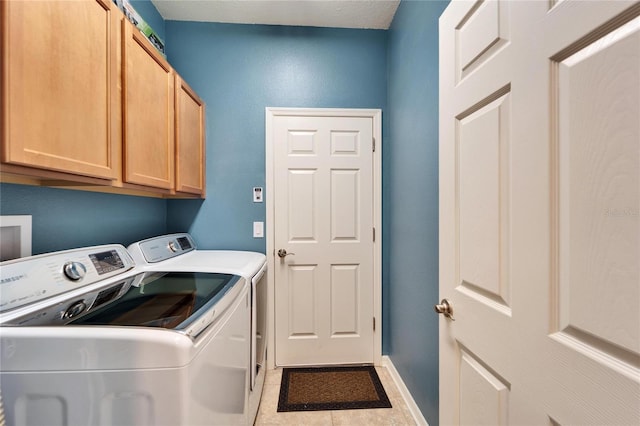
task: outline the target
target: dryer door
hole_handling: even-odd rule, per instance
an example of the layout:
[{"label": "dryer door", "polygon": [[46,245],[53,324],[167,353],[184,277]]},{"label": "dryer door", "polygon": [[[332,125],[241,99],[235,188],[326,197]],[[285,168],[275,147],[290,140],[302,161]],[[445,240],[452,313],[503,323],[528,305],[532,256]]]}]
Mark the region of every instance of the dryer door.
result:
[{"label": "dryer door", "polygon": [[266,314],[267,302],[267,283],[266,274],[267,266],[266,262],[252,280],[251,296],[252,300],[252,309],[251,314],[252,320],[251,331],[252,329],[251,362],[251,391],[256,387],[256,378],[260,369],[265,368],[267,333],[267,318]]}]

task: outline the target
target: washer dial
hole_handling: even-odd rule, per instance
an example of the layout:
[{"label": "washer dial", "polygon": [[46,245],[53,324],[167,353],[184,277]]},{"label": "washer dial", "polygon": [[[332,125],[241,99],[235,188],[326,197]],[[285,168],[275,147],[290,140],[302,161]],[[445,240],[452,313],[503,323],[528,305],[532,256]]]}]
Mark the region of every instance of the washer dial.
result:
[{"label": "washer dial", "polygon": [[78,262],[68,262],[64,264],[63,269],[64,275],[69,279],[73,281],[77,281],[83,278],[86,274],[86,267],[82,263]]}]

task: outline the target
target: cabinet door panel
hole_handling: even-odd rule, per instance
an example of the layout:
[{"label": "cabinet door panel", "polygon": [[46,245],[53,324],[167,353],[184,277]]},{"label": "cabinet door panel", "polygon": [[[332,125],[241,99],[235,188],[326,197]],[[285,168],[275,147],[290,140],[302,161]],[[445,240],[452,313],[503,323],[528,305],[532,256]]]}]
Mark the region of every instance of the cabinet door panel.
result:
[{"label": "cabinet door panel", "polygon": [[205,115],[205,106],[203,102],[187,84],[176,74],[176,191],[204,195],[205,181],[205,129],[204,125]]},{"label": "cabinet door panel", "polygon": [[2,162],[116,180],[118,171],[115,145],[120,143],[120,136],[117,130],[119,110],[116,32],[117,28],[116,9],[110,0],[86,0],[77,2],[39,2],[5,1],[0,3],[2,30],[2,113],[3,125]]},{"label": "cabinet door panel", "polygon": [[125,182],[165,189],[172,189],[174,185],[174,76],[171,68],[166,61],[151,45],[138,30],[125,22],[124,31],[125,38],[124,47],[125,54],[124,67],[124,105],[125,111],[124,130],[124,142]]}]

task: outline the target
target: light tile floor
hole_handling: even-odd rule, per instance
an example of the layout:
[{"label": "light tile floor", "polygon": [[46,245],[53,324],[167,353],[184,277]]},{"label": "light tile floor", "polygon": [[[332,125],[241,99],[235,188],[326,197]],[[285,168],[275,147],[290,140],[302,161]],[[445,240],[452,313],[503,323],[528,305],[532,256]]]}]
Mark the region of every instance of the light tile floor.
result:
[{"label": "light tile floor", "polygon": [[282,369],[267,370],[261,402],[255,424],[256,426],[269,425],[302,425],[335,426],[342,425],[349,426],[398,425],[408,426],[416,424],[401,395],[385,367],[375,367],[393,408],[379,408],[375,409],[322,411],[290,412],[277,413],[277,407],[282,373]]}]

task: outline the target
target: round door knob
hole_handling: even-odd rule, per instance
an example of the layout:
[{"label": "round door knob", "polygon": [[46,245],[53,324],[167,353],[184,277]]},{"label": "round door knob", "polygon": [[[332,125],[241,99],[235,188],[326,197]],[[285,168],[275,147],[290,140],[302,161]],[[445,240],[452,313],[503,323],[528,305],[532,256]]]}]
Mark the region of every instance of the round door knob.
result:
[{"label": "round door knob", "polygon": [[449,301],[445,298],[438,304],[434,305],[434,309],[436,313],[441,314],[443,314],[446,318],[450,318],[451,320],[455,320],[453,317],[453,309]]},{"label": "round door knob", "polygon": [[295,253],[287,253],[286,249],[279,249],[277,253],[277,254],[280,258],[284,258],[289,255],[295,255]]}]

